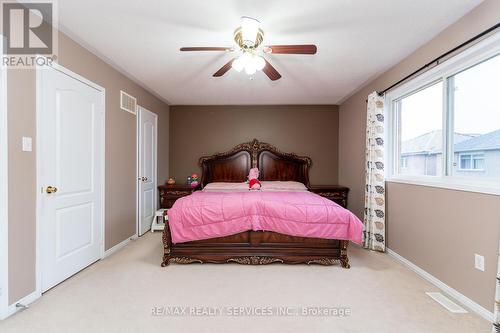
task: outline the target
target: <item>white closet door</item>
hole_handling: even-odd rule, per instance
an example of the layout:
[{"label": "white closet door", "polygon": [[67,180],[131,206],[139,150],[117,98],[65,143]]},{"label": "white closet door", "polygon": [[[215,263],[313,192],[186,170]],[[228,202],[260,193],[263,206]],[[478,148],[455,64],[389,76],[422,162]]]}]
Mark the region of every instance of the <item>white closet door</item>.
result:
[{"label": "white closet door", "polygon": [[102,192],[103,172],[102,163],[104,144],[103,130],[104,118],[103,92],[57,69],[48,68],[41,70],[38,94],[40,108],[38,112],[38,155],[39,181],[41,194],[39,198],[40,256],[40,262],[42,291],[46,291],[99,259],[101,255],[102,233]]},{"label": "white closet door", "polygon": [[157,182],[156,177],[157,153],[157,115],[141,107],[138,107],[138,149],[138,187],[139,195],[138,193],[139,237],[151,229],[151,224],[155,214],[157,203]]}]

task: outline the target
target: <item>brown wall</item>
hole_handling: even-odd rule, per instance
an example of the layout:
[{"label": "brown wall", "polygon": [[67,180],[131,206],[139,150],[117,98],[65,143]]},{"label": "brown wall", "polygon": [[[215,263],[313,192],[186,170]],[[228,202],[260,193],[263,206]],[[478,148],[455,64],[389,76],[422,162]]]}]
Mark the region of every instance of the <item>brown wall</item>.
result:
[{"label": "brown wall", "polygon": [[[136,149],[136,116],[119,109],[119,91],[123,90],[138,98],[138,104],[159,115],[158,156],[158,181],[163,183],[168,176],[168,105],[158,99],[63,34],[59,34],[59,63],[69,69],[106,88],[106,186],[105,247],[108,249],[135,234],[135,223]],[[12,303],[35,291],[35,264],[36,242],[35,215],[36,199],[36,87],[35,72],[31,70],[8,70],[9,184],[9,302]],[[21,136],[29,136],[33,138],[33,152],[21,152]]]},{"label": "brown wall", "polygon": [[200,171],[197,162],[199,157],[225,151],[240,143],[250,141],[255,138],[261,141],[271,143],[284,152],[294,152],[300,155],[306,155],[312,158],[313,164],[310,174],[311,184],[337,184],[338,178],[338,106],[330,106],[171,106],[170,113],[170,171],[179,183],[185,182],[186,177],[194,171]]},{"label": "brown wall", "polygon": [[[447,284],[480,304],[487,309],[492,310],[495,289],[496,263],[500,230],[500,197],[475,193],[395,183],[387,183],[387,206],[389,247],[396,252]],[[485,256],[485,272],[474,269],[474,252]]]},{"label": "brown wall", "polygon": [[[402,184],[389,184],[387,201],[388,221],[388,244],[390,248],[489,310],[493,306],[497,253],[499,237],[500,210],[500,197]],[[361,217],[364,203],[364,162],[366,99],[369,93],[375,90],[382,90],[434,58],[456,46],[500,21],[500,0],[486,0],[476,8],[398,64],[362,88],[340,105],[339,124],[339,182],[350,187],[350,209]],[[473,269],[474,253],[485,255],[486,271],[482,272]]]},{"label": "brown wall", "polygon": [[8,196],[8,260],[9,304],[13,303],[19,299],[29,294],[35,290],[35,275],[36,235],[35,223],[36,213],[36,171],[35,167],[36,161],[36,142],[33,140],[33,152],[22,152],[22,136],[28,136],[35,137],[36,123],[35,113],[36,101],[36,84],[33,71],[23,70],[8,70],[7,75],[8,142]]}]

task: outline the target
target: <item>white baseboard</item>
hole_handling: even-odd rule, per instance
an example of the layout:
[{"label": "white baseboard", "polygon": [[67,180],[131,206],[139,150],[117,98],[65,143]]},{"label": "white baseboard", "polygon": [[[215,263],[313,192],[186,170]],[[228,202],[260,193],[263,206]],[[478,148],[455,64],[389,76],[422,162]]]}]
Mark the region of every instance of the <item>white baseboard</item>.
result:
[{"label": "white baseboard", "polygon": [[121,249],[127,245],[131,241],[137,239],[137,235],[135,235],[117,244],[111,248],[105,251],[102,259],[103,259],[109,256],[115,252]]},{"label": "white baseboard", "polygon": [[4,313],[0,314],[0,320],[6,319],[8,317],[16,313],[17,312],[22,310],[23,309],[15,305],[19,303],[26,306],[30,304],[36,300],[42,295],[36,291],[26,296],[10,305],[9,305]]},{"label": "white baseboard", "polygon": [[392,250],[388,248],[386,248],[387,253],[392,257],[399,261],[406,266],[429,282],[434,285],[445,293],[459,302],[470,310],[476,313],[482,317],[490,322],[493,322],[493,313],[472,300],[456,290],[447,285],[443,282],[424,270]]}]

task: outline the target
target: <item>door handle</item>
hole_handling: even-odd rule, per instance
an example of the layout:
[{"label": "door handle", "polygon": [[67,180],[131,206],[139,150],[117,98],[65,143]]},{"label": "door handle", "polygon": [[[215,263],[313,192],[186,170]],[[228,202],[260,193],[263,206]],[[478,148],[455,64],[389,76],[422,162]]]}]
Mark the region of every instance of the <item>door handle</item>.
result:
[{"label": "door handle", "polygon": [[148,180],[148,177],[143,176],[142,178],[141,176],[141,180],[144,182]]},{"label": "door handle", "polygon": [[50,194],[55,193],[57,192],[57,188],[52,186],[48,186],[45,191],[46,191],[46,193]]}]

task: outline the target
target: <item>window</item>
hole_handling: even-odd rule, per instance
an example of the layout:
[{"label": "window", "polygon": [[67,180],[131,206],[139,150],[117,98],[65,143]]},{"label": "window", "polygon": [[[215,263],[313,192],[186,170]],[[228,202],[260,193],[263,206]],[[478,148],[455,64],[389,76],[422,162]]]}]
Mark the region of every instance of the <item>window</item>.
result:
[{"label": "window", "polygon": [[[440,174],[440,169],[436,166],[441,165],[442,155],[442,117],[441,115],[443,82],[438,82],[397,100],[399,132],[398,139],[399,152],[401,161],[399,172],[403,174],[414,175],[430,175],[435,176]],[[406,162],[403,166],[403,158]]]},{"label": "window", "polygon": [[460,169],[463,170],[470,170],[471,168],[471,155],[461,155],[460,158]]},{"label": "window", "polygon": [[[452,147],[454,155],[460,155],[460,165],[453,164],[449,175],[473,178],[500,178],[500,111],[498,99],[500,92],[500,54],[466,69],[448,78],[450,104],[449,108],[454,120],[452,125],[455,135]],[[481,154],[470,154],[475,150],[481,150]],[[464,171],[484,171],[482,173]]]},{"label": "window", "polygon": [[408,159],[407,157],[403,157],[402,155],[400,163],[400,168],[402,169],[406,169],[408,166]]},{"label": "window", "polygon": [[500,33],[477,44],[388,93],[386,97],[387,112],[388,172],[388,180],[418,183],[438,184],[442,187],[472,186],[493,188],[495,193],[500,193],[500,111],[498,99],[500,95]]},{"label": "window", "polygon": [[484,171],[484,155],[483,153],[480,153],[476,154],[460,154],[459,171]]}]

